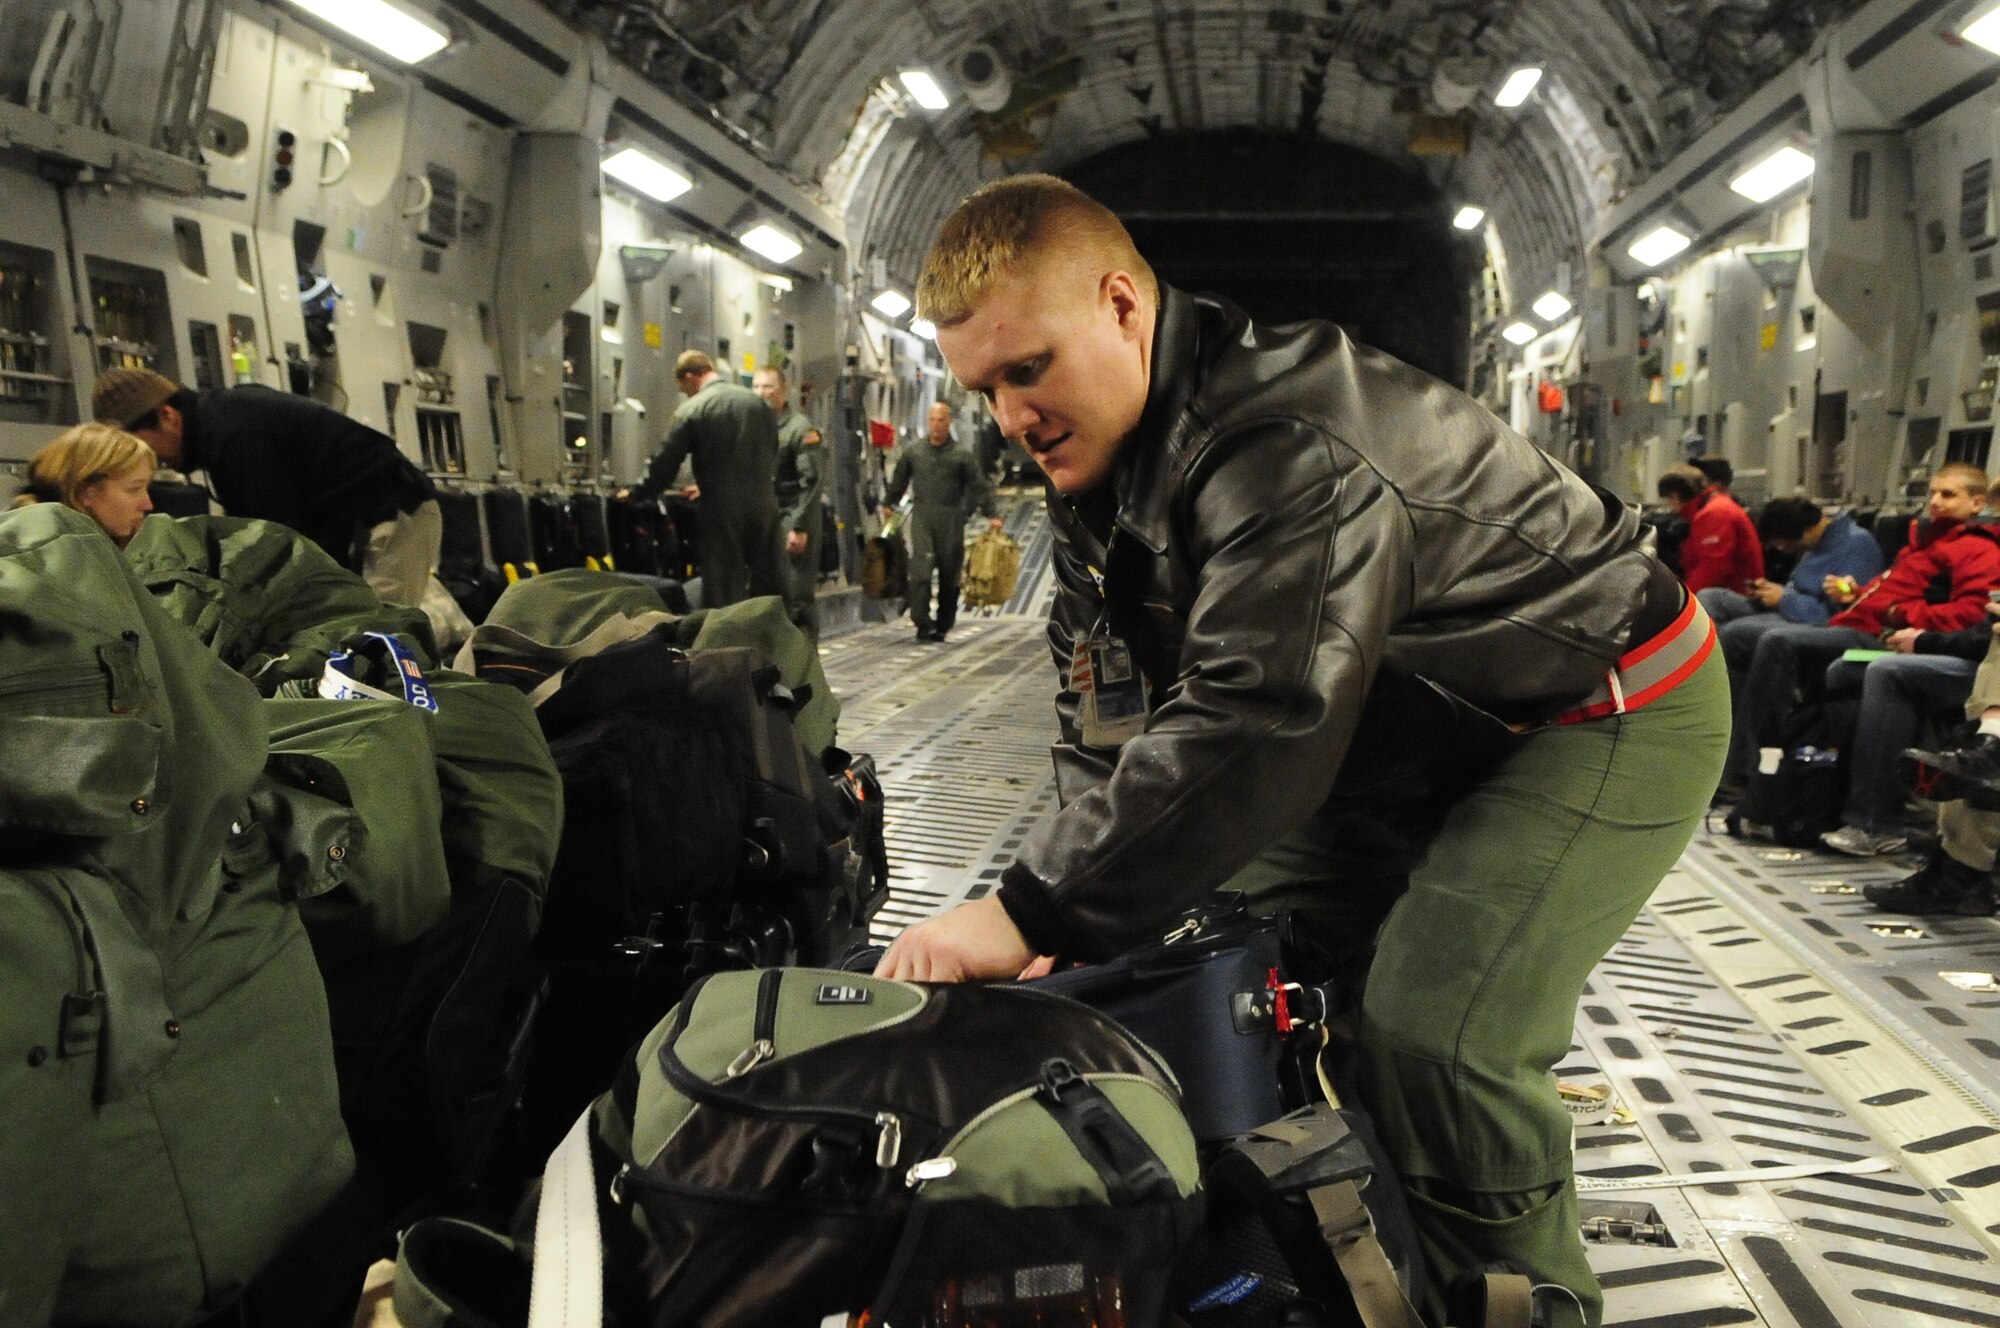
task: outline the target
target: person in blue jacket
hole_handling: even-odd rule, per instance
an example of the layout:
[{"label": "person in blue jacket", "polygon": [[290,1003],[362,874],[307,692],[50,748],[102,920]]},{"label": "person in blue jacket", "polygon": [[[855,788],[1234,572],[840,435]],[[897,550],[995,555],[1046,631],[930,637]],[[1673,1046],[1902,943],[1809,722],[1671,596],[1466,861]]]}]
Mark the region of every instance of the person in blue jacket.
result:
[{"label": "person in blue jacket", "polygon": [[1767,503],[1758,520],[1759,533],[1767,544],[1784,551],[1802,553],[1790,579],[1783,585],[1764,580],[1753,582],[1742,592],[1715,586],[1698,592],[1700,602],[1720,628],[1719,639],[1728,667],[1733,695],[1739,695],[1759,640],[1768,630],[1787,625],[1825,626],[1836,609],[1828,594],[1829,584],[1846,578],[1863,586],[1885,568],[1883,552],[1871,533],[1845,515],[1828,516],[1816,502],[1802,497],[1779,497]]}]

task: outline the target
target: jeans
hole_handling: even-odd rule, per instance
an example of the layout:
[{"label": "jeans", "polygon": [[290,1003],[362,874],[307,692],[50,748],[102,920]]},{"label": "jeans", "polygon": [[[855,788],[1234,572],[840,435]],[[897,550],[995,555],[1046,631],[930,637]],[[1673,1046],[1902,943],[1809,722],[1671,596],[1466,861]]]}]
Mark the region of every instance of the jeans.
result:
[{"label": "jeans", "polygon": [[1776,618],[1775,611],[1768,611],[1738,592],[1722,587],[1708,587],[1696,593],[1696,597],[1710,617],[1718,626],[1754,615],[1769,612]]},{"label": "jeans", "polygon": [[[1724,774],[1744,780],[1755,770],[1759,746],[1779,745],[1803,691],[1818,693],[1827,668],[1849,649],[1881,647],[1878,638],[1856,629],[1797,625],[1782,621],[1757,636],[1743,683],[1733,694],[1734,720]],[[1726,627],[1720,636],[1727,656],[1731,633],[1761,619],[1744,619]]]},{"label": "jeans", "polygon": [[1848,795],[1842,822],[1876,836],[1901,828],[1905,795],[1897,770],[1899,753],[1920,740],[1924,719],[1936,713],[1958,714],[1969,694],[1977,666],[1973,662],[1945,655],[1897,654],[1863,664],[1837,660],[1826,672],[1828,694],[1850,694],[1859,689],[1862,697],[1858,725],[1849,756]]}]

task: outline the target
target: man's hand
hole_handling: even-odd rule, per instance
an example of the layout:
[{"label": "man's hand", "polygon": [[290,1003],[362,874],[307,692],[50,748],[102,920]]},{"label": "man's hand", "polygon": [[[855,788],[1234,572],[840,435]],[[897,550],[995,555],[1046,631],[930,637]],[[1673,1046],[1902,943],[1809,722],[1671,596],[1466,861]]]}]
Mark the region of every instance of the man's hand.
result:
[{"label": "man's hand", "polygon": [[1855,589],[1851,589],[1853,583],[1851,578],[1829,574],[1823,580],[1823,590],[1830,601],[1845,607],[1853,602],[1858,596]]},{"label": "man's hand", "polygon": [[1758,579],[1750,584],[1746,592],[1748,598],[1768,609],[1777,607],[1785,591],[1783,586],[1763,579]]},{"label": "man's hand", "polygon": [[692,501],[700,499],[700,488],[698,484],[690,483],[683,488],[682,493],[685,498]]},{"label": "man's hand", "polygon": [[1036,957],[998,899],[990,895],[908,928],[898,936],[874,971],[877,977],[923,982],[946,983],[1017,977]]},{"label": "man's hand", "polygon": [[1915,653],[1916,640],[1922,633],[1920,628],[1906,627],[1894,632],[1887,637],[1887,645],[1897,653],[1911,654]]},{"label": "man's hand", "polygon": [[796,530],[787,532],[785,544],[785,549],[788,554],[796,556],[802,554],[806,551],[808,540],[807,532]]},{"label": "man's hand", "polygon": [[991,517],[989,520],[989,530],[996,532],[1002,531],[1004,527],[1004,520],[999,517]]}]

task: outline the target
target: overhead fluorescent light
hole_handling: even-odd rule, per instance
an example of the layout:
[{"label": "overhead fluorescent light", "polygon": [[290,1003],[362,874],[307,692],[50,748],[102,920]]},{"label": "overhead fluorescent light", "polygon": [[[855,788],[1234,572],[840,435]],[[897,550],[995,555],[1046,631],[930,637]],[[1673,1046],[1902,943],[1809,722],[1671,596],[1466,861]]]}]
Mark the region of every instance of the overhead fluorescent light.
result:
[{"label": "overhead fluorescent light", "polygon": [[1691,238],[1671,225],[1661,225],[1638,239],[1628,247],[1627,254],[1648,268],[1656,266],[1686,249],[1691,244]]},{"label": "overhead fluorescent light", "polygon": [[329,25],[402,62],[414,64],[432,56],[450,44],[451,34],[431,18],[419,15],[389,0],[290,0],[293,5]]},{"label": "overhead fluorescent light", "polygon": [[1565,316],[1573,306],[1571,301],[1559,292],[1552,290],[1546,292],[1535,301],[1532,306],[1534,312],[1545,321],[1553,322]]},{"label": "overhead fluorescent light", "polygon": [[913,320],[910,324],[910,330],[917,335],[927,340],[935,341],[937,332],[936,326],[932,321],[919,318]]},{"label": "overhead fluorescent light", "polygon": [[786,276],[765,273],[760,275],[760,282],[778,291],[788,293],[794,289],[792,280]]},{"label": "overhead fluorescent light", "polygon": [[1453,218],[1453,226],[1460,230],[1470,231],[1478,227],[1483,221],[1486,214],[1484,209],[1476,206],[1468,205],[1462,207]]},{"label": "overhead fluorescent light", "polygon": [[1960,29],[1959,35],[1966,41],[1992,53],[2000,54],[2000,5],[1995,5],[1973,18]]},{"label": "overhead fluorescent light", "polygon": [[892,319],[899,319],[913,307],[910,299],[899,291],[892,289],[884,289],[870,300],[871,307],[886,317]]},{"label": "overhead fluorescent light", "polygon": [[1814,158],[1794,146],[1785,145],[1766,156],[1730,181],[1730,189],[1758,203],[1767,201],[1810,176],[1814,169]]},{"label": "overhead fluorescent light", "polygon": [[1535,339],[1539,334],[1533,326],[1523,321],[1516,321],[1502,329],[1500,335],[1513,345],[1522,346]]},{"label": "overhead fluorescent light", "polygon": [[739,235],[740,242],[757,253],[776,262],[789,262],[803,252],[803,245],[791,235],[768,223],[761,223]]},{"label": "overhead fluorescent light", "polygon": [[1512,72],[1494,98],[1495,105],[1505,108],[1512,108],[1524,103],[1539,81],[1543,72],[1541,66],[1525,66]]},{"label": "overhead fluorescent light", "polygon": [[657,201],[668,202],[693,188],[692,179],[636,147],[627,147],[602,162],[602,169],[605,173]]},{"label": "overhead fluorescent light", "polygon": [[945,109],[949,104],[949,99],[930,72],[919,69],[902,70],[898,77],[912,97],[922,108],[935,111]]}]

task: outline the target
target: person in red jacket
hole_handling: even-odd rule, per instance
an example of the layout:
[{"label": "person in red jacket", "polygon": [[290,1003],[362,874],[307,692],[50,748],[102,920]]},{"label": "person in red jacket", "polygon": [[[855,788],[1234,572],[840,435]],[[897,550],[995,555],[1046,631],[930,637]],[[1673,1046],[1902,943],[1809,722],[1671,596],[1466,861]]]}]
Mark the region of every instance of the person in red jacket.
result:
[{"label": "person in red jacket", "polygon": [[1741,694],[1734,698],[1735,720],[1724,776],[1724,792],[1736,791],[1757,766],[1760,747],[1781,744],[1801,688],[1815,694],[1828,666],[1849,649],[1881,647],[1884,635],[1910,626],[1928,631],[1954,631],[1984,622],[1988,592],[2000,586],[2000,528],[1974,522],[1984,506],[1988,478],[1980,468],[1966,463],[1948,463],[1931,477],[1926,517],[1912,522],[1910,541],[1884,573],[1860,588],[1829,576],[1826,587],[1830,601],[1840,609],[1826,627],[1788,626],[1769,630],[1758,643]]},{"label": "person in red jacket", "polygon": [[1693,593],[1717,587],[1741,593],[1749,584],[1763,580],[1765,570],[1761,539],[1745,511],[1727,492],[1710,481],[1703,471],[1691,464],[1672,467],[1661,476],[1656,490],[1677,515],[1689,523],[1689,532],[1679,548],[1683,581]]}]

